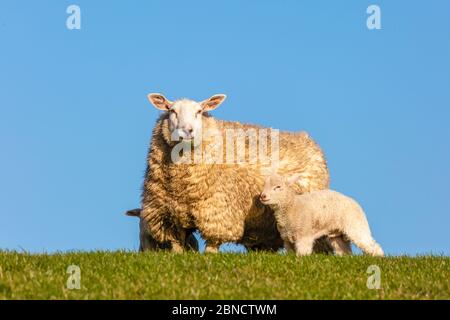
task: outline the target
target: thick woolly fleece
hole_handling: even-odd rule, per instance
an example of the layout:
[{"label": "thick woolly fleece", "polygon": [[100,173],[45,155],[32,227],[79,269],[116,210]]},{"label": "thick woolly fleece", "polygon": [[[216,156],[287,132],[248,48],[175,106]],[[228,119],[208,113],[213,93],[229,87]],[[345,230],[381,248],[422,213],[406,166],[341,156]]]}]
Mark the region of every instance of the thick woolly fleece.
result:
[{"label": "thick woolly fleece", "polygon": [[[168,242],[174,252],[185,251],[187,230],[198,229],[206,242],[206,251],[215,252],[221,244],[227,242],[242,243],[249,249],[276,250],[283,246],[276,224],[272,210],[259,202],[258,197],[264,183],[263,168],[262,163],[250,164],[216,164],[194,163],[188,164],[174,163],[171,158],[171,153],[174,143],[170,138],[170,131],[168,127],[168,113],[166,112],[158,119],[154,128],[147,159],[147,168],[143,186],[141,215],[154,239],[161,243]],[[329,174],[325,158],[319,146],[304,132],[295,133],[279,132],[279,165],[277,169],[281,174],[302,173],[302,185],[297,186],[296,193],[301,193],[329,188]],[[225,129],[258,129],[262,127],[234,122],[220,121],[206,114],[203,117],[203,131],[220,133],[224,136]],[[204,140],[200,147],[204,150],[215,146],[215,139]]]}]

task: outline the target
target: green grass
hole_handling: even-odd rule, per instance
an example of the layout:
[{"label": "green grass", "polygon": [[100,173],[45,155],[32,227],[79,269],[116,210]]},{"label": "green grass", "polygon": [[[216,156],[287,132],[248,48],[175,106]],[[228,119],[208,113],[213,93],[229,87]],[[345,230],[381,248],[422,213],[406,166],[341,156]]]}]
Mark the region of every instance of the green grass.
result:
[{"label": "green grass", "polygon": [[[450,299],[450,258],[442,256],[398,257],[376,258],[364,256],[353,256],[341,257],[318,255],[299,258],[291,254],[287,255],[263,253],[239,254],[174,254],[161,252],[151,253],[112,252],[66,253],[48,255],[44,254],[36,255],[0,251],[0,299]],[[73,263],[81,268],[81,290],[66,289],[67,267]],[[377,265],[381,271],[381,288],[377,290],[367,288],[367,268],[371,265]]]}]

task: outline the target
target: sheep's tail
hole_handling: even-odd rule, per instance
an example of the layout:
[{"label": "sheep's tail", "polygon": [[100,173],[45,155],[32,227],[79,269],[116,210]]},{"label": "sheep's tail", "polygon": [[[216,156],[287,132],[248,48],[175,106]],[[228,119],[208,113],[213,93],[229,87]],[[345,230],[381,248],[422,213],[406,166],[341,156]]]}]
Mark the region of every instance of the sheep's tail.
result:
[{"label": "sheep's tail", "polygon": [[125,212],[125,215],[129,216],[140,217],[141,209],[137,208],[135,209],[129,210]]}]

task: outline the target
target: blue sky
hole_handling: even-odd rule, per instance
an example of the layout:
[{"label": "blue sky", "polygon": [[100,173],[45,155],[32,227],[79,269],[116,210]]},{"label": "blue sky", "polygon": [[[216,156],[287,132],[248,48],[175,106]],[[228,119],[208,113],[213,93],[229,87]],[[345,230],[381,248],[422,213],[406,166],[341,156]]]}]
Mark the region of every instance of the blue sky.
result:
[{"label": "blue sky", "polygon": [[[388,254],[450,253],[450,194],[448,184],[450,177],[450,27],[448,20],[450,5],[448,1],[266,1],[35,1],[1,0],[0,10],[0,249],[23,250],[34,252],[66,250],[123,249],[135,250],[138,246],[138,220],[122,215],[125,210],[139,206],[140,192],[150,134],[158,113],[145,99],[149,92],[162,92],[172,99],[186,97],[200,100],[216,93],[227,93],[228,100],[213,113],[218,118],[255,123],[293,131],[306,130],[320,143],[328,159],[333,188],[358,199],[366,211],[374,236]],[[366,9],[371,3],[381,6],[382,30],[368,30]],[[72,3],[81,7],[81,30],[67,30],[66,9]]]}]

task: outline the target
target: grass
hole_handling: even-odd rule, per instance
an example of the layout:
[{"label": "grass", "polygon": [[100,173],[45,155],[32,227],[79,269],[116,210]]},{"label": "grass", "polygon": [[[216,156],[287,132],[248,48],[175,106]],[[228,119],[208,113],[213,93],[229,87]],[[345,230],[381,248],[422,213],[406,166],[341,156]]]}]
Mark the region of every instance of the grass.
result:
[{"label": "grass", "polygon": [[[287,255],[263,253],[239,254],[200,254],[196,253],[174,254],[163,252],[138,253],[124,252],[79,252],[55,254],[42,254],[34,255],[22,253],[0,251],[0,299],[450,299],[450,258],[442,256],[399,257],[376,258],[364,256],[351,256],[341,257],[318,255],[299,258],[291,254]],[[73,264],[81,268],[81,290],[67,290],[66,283],[68,278],[67,267]],[[366,284],[368,276],[367,269],[371,265],[377,265],[381,271],[381,286],[379,290],[367,288]]]}]

